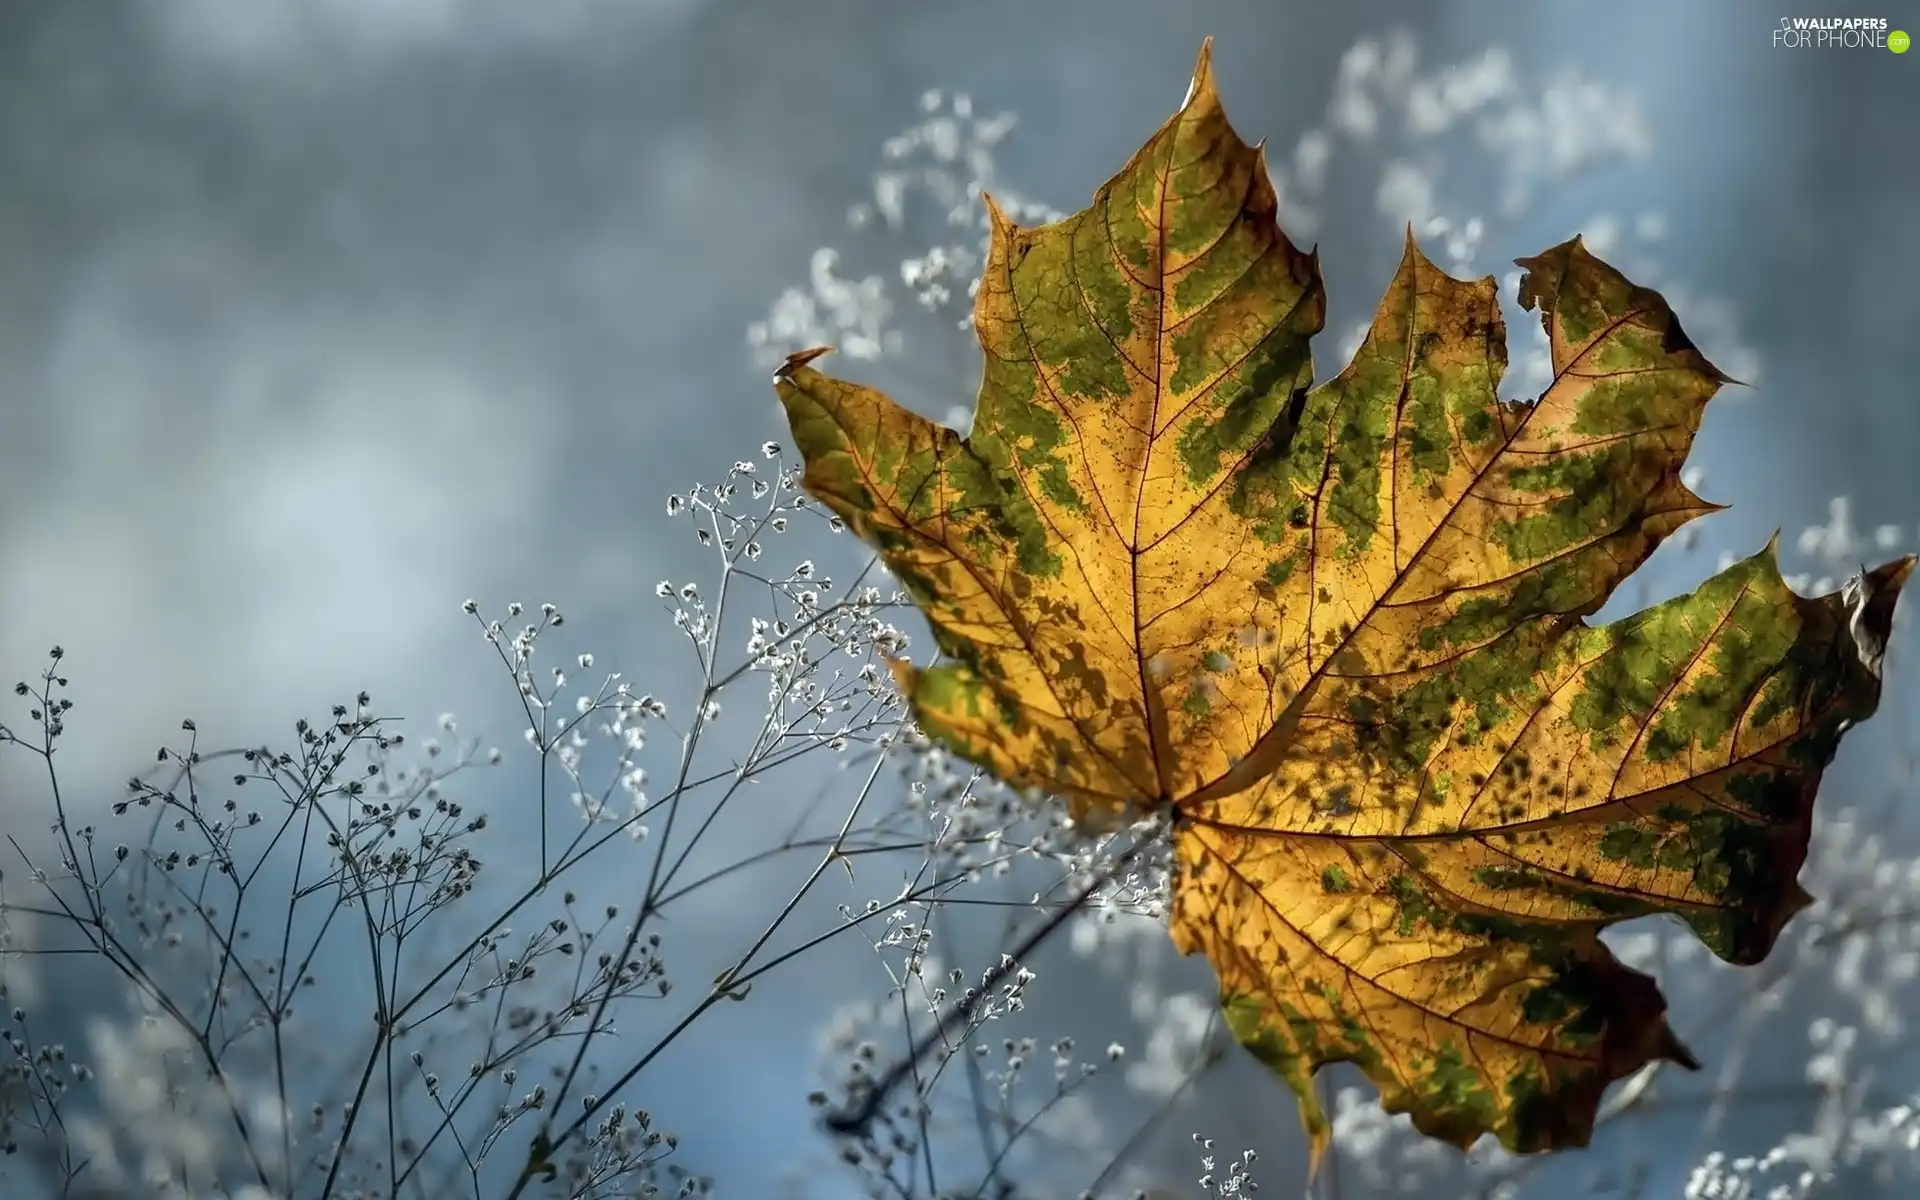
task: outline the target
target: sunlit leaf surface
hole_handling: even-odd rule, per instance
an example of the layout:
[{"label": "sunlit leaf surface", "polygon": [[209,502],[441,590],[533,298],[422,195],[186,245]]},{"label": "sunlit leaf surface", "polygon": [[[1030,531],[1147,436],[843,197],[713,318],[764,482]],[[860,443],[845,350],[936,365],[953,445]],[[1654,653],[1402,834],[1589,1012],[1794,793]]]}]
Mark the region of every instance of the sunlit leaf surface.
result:
[{"label": "sunlit leaf surface", "polygon": [[1653,980],[1619,963],[1596,936],[1607,923],[1655,912],[1678,914],[1724,960],[1758,962],[1808,896],[1798,887],[1816,784],[1844,729],[1873,712],[1893,605],[1912,558],[1865,573],[1840,594],[1805,600],[1784,585],[1771,545],[1681,597],[1605,626],[1584,621],[1681,524],[1715,509],[1681,483],[1681,467],[1721,374],[1692,346],[1664,301],[1569,241],[1525,261],[1521,297],[1550,335],[1553,380],[1537,399],[1500,402],[1506,335],[1493,281],[1450,279],[1409,242],[1363,345],[1341,373],[1315,387],[1307,343],[1325,317],[1319,265],[1282,234],[1265,164],[1227,123],[1204,50],[1186,103],[1080,213],[1045,228],[1018,229],[997,213],[974,320],[986,357],[976,419],[965,438],[794,355],[776,380],[814,493],[878,551],[930,620],[944,661],[896,674],[926,732],[1009,783],[1056,793],[1087,815],[1171,811],[1174,843],[1173,940],[1216,967],[1226,1019],[1241,1041],[1295,1089],[1318,1148],[1328,1127],[1309,1084],[1318,1064],[1352,1061],[1424,1132],[1464,1146],[1488,1131],[1521,1151],[1585,1143],[1604,1087],[1657,1057],[1690,1064]]}]

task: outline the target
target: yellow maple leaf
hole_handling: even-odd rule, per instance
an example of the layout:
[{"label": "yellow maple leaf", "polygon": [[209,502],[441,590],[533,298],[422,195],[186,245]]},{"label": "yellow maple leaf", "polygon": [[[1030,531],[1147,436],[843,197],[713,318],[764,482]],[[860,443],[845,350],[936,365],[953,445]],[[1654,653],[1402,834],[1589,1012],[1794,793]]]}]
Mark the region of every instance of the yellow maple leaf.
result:
[{"label": "yellow maple leaf", "polygon": [[1315,388],[1307,344],[1325,318],[1318,264],[1282,234],[1263,157],[1228,125],[1203,48],[1186,103],[1080,213],[1044,228],[1018,229],[996,210],[974,321],[987,360],[972,432],[964,437],[810,365],[822,350],[794,355],[776,377],[813,492],[873,546],[927,615],[945,662],[895,673],[924,731],[1011,784],[1062,795],[1083,815],[1170,814],[1176,868],[1170,926],[1176,944],[1213,962],[1230,1028],[1297,1091],[1317,1154],[1328,1131],[1310,1084],[1319,1064],[1352,1061],[1423,1131],[1464,1146],[1489,1131],[1519,1151],[1585,1143],[1604,1087],[1658,1057],[1690,1064],[1653,980],[1619,963],[1597,937],[1607,923],[1656,912],[1678,914],[1724,960],[1757,962],[1808,897],[1798,886],[1816,783],[1844,729],[1873,712],[1893,606],[1912,557],[1861,574],[1843,594],[1805,600],[1784,585],[1771,545],[1684,596],[1601,627],[1583,620],[1678,526],[1712,510],[1679,477],[1707,400],[1726,379],[1689,342],[1666,303],[1570,241],[1523,261],[1522,305],[1538,311],[1550,340],[1553,380],[1537,399],[1500,402],[1506,336],[1494,282],[1450,279],[1409,242],[1354,361]]}]

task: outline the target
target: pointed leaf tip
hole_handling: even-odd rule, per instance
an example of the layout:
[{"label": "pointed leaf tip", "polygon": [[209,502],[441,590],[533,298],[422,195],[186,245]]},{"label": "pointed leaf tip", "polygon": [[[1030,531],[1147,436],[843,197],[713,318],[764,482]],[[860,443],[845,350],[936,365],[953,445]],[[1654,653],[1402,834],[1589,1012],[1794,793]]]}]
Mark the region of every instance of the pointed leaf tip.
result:
[{"label": "pointed leaf tip", "polygon": [[884,660],[897,689],[905,696],[912,696],[918,668],[909,660],[903,657],[886,656]]},{"label": "pointed leaf tip", "polygon": [[1849,628],[1862,663],[1877,677],[1880,673],[1893,624],[1894,611],[1902,588],[1915,566],[1917,556],[1911,554],[1857,574],[1847,581],[1842,594],[1849,608]]},{"label": "pointed leaf tip", "polygon": [[1672,1062],[1690,1071],[1699,1071],[1703,1065],[1691,1051],[1670,1028],[1663,1024],[1661,1028],[1661,1043],[1658,1048],[1658,1058]]},{"label": "pointed leaf tip", "polygon": [[1910,553],[1894,561],[1877,568],[1873,574],[1880,577],[1879,587],[1883,590],[1896,592],[1901,589],[1920,560],[1920,556]]},{"label": "pointed leaf tip", "polygon": [[1019,225],[1007,216],[995,197],[989,192],[982,192],[982,199],[988,214],[990,230],[995,237],[1009,236],[1018,230]]},{"label": "pointed leaf tip", "polygon": [[1215,90],[1211,61],[1212,36],[1208,36],[1204,39],[1196,60],[1188,91],[1180,106],[1182,110],[1189,108],[1202,96]]},{"label": "pointed leaf tip", "polygon": [[789,379],[798,370],[832,351],[831,346],[818,346],[791,353],[774,372],[774,377],[777,381]]}]

